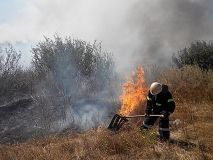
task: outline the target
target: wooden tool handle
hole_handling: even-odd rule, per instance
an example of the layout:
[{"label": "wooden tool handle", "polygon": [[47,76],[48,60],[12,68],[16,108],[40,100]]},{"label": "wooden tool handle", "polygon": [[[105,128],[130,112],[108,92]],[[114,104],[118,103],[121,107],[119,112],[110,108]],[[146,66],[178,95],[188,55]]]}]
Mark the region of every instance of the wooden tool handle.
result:
[{"label": "wooden tool handle", "polygon": [[[135,115],[131,116],[123,116],[126,118],[134,118],[145,117],[145,115]],[[154,117],[163,117],[163,115],[149,115],[147,116]]]}]

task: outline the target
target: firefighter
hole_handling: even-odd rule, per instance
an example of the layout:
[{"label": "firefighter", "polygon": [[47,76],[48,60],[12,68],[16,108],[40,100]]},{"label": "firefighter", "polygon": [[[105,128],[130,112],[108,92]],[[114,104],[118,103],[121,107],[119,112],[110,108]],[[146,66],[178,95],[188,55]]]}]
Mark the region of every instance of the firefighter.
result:
[{"label": "firefighter", "polygon": [[162,114],[163,116],[164,117],[160,117],[159,124],[159,137],[160,141],[168,141],[170,137],[169,122],[169,118],[170,114],[174,112],[175,108],[175,103],[170,92],[169,93],[168,87],[167,85],[161,84],[157,82],[155,82],[151,84],[147,97],[147,106],[145,112],[145,116],[146,116],[141,127],[142,130],[146,130],[152,127],[158,118],[159,117],[152,117],[148,115],[153,114]]}]

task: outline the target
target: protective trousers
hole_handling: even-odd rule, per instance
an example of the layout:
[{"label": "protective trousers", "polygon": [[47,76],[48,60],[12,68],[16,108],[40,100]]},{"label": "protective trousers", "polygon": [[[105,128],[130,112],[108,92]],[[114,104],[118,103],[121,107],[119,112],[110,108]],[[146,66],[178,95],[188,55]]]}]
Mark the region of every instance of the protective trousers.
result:
[{"label": "protective trousers", "polygon": [[[169,123],[169,117],[164,117],[166,118],[160,118],[159,123],[159,130],[160,140],[169,140],[170,136]],[[142,124],[141,129],[150,129],[154,124],[158,118],[159,117],[153,117],[149,116],[145,118],[143,122],[143,126]]]}]

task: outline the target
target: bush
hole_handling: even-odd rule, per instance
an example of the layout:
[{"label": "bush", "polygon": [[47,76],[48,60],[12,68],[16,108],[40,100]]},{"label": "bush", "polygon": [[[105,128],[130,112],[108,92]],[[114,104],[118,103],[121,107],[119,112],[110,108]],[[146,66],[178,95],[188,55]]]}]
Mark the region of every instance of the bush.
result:
[{"label": "bush", "polygon": [[[36,47],[32,49],[33,56],[33,64],[38,82],[36,94],[39,96],[35,96],[41,107],[42,111],[41,111],[47,119],[43,121],[48,124],[53,121],[51,117],[54,119],[58,118],[63,124],[59,128],[67,127],[74,128],[79,131],[84,130],[89,127],[94,127],[100,124],[104,123],[104,119],[103,112],[105,116],[115,109],[112,102],[118,99],[116,93],[118,93],[117,75],[114,70],[114,62],[110,53],[102,51],[101,44],[96,43],[92,44],[79,40],[74,40],[70,38],[63,39],[59,36],[55,36],[54,39],[45,38],[43,42],[38,43]],[[54,108],[57,112],[49,114],[48,111]],[[75,125],[70,118],[74,120]]]},{"label": "bush", "polygon": [[181,68],[185,65],[196,65],[205,70],[212,69],[213,69],[213,43],[211,42],[201,41],[197,41],[193,43],[188,47],[184,48],[184,49],[179,51],[177,54],[173,55],[173,62],[180,68]]},{"label": "bush", "polygon": [[76,95],[83,95],[87,94],[87,96],[100,92],[111,86],[110,84],[113,80],[111,79],[115,78],[114,63],[111,55],[107,52],[103,52],[101,49],[101,44],[94,43],[93,45],[81,40],[74,40],[69,37],[64,40],[60,36],[55,36],[53,40],[47,38],[42,42],[38,43],[36,47],[32,49],[33,56],[33,63],[35,70],[37,74],[40,79],[44,79],[48,77],[54,82],[53,86],[57,86],[57,89],[61,92],[66,95],[70,95],[73,93]]}]

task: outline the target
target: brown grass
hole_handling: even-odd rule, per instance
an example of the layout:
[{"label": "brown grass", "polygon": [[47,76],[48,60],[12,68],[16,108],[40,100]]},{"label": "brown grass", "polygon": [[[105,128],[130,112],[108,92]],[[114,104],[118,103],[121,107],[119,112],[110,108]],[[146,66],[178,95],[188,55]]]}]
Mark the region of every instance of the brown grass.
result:
[{"label": "brown grass", "polygon": [[161,83],[168,84],[177,102],[185,102],[187,103],[190,102],[199,102],[199,103],[208,101],[212,102],[213,100],[213,72],[212,70],[206,71],[201,70],[199,67],[195,66],[186,66],[181,69],[171,69],[164,71],[159,75],[158,79]]},{"label": "brown grass", "polygon": [[[15,159],[22,160],[31,160],[35,159],[42,160],[57,160],[86,159],[192,159],[201,159],[202,155],[199,147],[196,147],[191,150],[184,149],[177,145],[170,144],[165,144],[159,143],[154,140],[156,135],[156,131],[154,130],[147,132],[141,133],[138,128],[126,126],[118,133],[112,133],[104,129],[92,130],[88,132],[89,133],[64,136],[54,136],[43,139],[37,140],[31,140],[27,142],[21,144],[8,146],[0,146],[0,160],[11,160]],[[211,152],[209,151],[205,150],[205,156]]]},{"label": "brown grass", "polygon": [[[113,133],[103,128],[95,129],[83,134],[72,134],[60,136],[52,136],[41,139],[34,140],[30,140],[24,143],[20,144],[4,146],[0,146],[0,160],[30,160],[36,159],[41,160],[45,159],[50,160],[88,159],[205,159],[209,159],[213,158],[212,130],[213,128],[211,117],[206,117],[204,112],[209,112],[212,105],[204,104],[205,109],[202,113],[200,112],[193,113],[193,115],[185,119],[181,117],[178,111],[171,119],[180,118],[182,122],[179,126],[172,127],[172,139],[179,139],[185,142],[191,142],[197,145],[191,148],[182,146],[182,144],[161,144],[155,140],[157,129],[154,129],[148,132],[141,132],[138,127],[130,123],[125,126],[117,133]],[[196,111],[200,105],[194,106],[194,110]],[[182,105],[182,108],[187,107],[187,106]],[[183,113],[187,115],[190,113]],[[198,116],[201,114],[205,116]]]},{"label": "brown grass", "polygon": [[212,113],[213,105],[210,95],[212,95],[212,72],[203,72],[195,67],[187,67],[181,70],[170,70],[161,74],[160,81],[169,85],[174,94],[174,98],[177,103],[176,112],[171,116],[171,120],[180,119],[182,123],[171,126],[171,137],[175,140],[175,144],[160,143],[156,141],[157,127],[147,132],[141,132],[139,129],[139,124],[131,122],[127,123],[118,133],[113,133],[104,128],[99,128],[91,130],[83,134],[79,134],[71,133],[67,135],[60,135],[52,136],[41,139],[30,140],[22,144],[10,145],[4,145],[0,146],[0,160],[51,160],[92,159],[109,159],[113,160],[118,159],[159,159],[166,160],[193,159],[197,160],[202,159],[213,159],[213,145],[212,141],[213,133],[213,123]]}]

